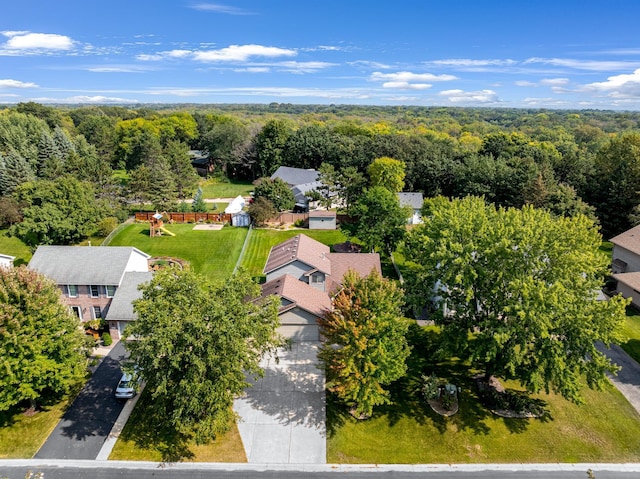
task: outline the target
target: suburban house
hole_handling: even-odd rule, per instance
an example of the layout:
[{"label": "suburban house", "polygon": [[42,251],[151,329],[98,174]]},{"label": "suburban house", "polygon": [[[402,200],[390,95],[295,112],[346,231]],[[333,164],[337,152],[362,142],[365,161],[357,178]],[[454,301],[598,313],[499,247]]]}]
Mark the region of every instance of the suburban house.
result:
[{"label": "suburban house", "polygon": [[640,225],[639,225],[624,232],[610,240],[613,244],[612,261],[612,269],[613,277],[617,283],[616,290],[626,298],[632,298],[632,305],[640,308]]},{"label": "suburban house", "polygon": [[312,191],[317,190],[322,187],[322,183],[318,181],[319,173],[316,169],[306,169],[283,166],[280,166],[273,174],[270,178],[274,179],[278,178],[284,181],[291,189],[294,195],[297,209],[309,210],[309,201],[307,196]]},{"label": "suburban house", "polygon": [[299,234],[271,248],[264,270],[266,282],[263,286],[263,296],[275,294],[281,297],[281,333],[290,338],[298,340],[319,340],[317,321],[331,305],[331,297],[340,290],[344,276],[348,270],[353,270],[363,277],[375,270],[381,273],[380,256],[376,253],[332,253],[329,247],[303,234]]},{"label": "suburban house", "polygon": [[2,254],[0,252],[0,267],[3,267],[8,268],[13,266],[13,263],[15,259],[15,257],[10,255]]},{"label": "suburban house", "polygon": [[214,171],[215,167],[215,164],[209,153],[199,150],[189,150],[189,154],[192,165],[198,174],[202,176],[206,176]]},{"label": "suburban house", "polygon": [[141,296],[137,286],[151,280],[152,274],[149,270],[148,260],[150,256],[133,247],[39,246],[30,261],[28,267],[52,279],[58,286],[65,302],[73,313],[83,322],[95,319],[105,319],[108,323],[111,336],[115,339],[121,338],[125,328],[135,317],[131,302]]},{"label": "suburban house", "polygon": [[398,192],[399,202],[401,207],[407,207],[411,209],[412,213],[407,222],[412,225],[418,224],[422,223],[421,209],[423,205],[424,201],[423,194],[419,192]]}]

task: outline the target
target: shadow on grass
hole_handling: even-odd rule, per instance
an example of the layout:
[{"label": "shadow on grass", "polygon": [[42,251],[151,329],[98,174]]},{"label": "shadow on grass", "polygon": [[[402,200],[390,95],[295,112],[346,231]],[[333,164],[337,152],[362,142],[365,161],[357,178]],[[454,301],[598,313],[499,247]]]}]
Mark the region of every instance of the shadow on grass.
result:
[{"label": "shadow on grass", "polygon": [[137,448],[159,452],[162,462],[176,462],[195,457],[188,446],[192,438],[177,431],[169,425],[164,416],[151,406],[152,401],[151,395],[143,391],[138,403],[120,436],[120,440],[133,443]]},{"label": "shadow on grass", "polygon": [[[497,416],[482,403],[474,378],[476,372],[465,361],[454,359],[444,360],[440,350],[439,334],[436,328],[422,327],[411,324],[407,337],[412,350],[407,362],[407,372],[405,376],[388,387],[390,394],[391,404],[374,408],[374,416],[385,416],[390,426],[395,426],[402,418],[408,418],[420,425],[432,424],[442,435],[452,428],[458,430],[469,430],[478,435],[487,435],[491,433],[490,423],[496,420]],[[442,416],[431,409],[422,396],[422,375],[432,374],[460,388],[458,413],[449,417]],[[346,406],[335,395],[327,393],[327,433],[329,437],[336,432],[347,422],[354,421]],[[518,434],[526,432],[532,421],[548,422],[554,420],[547,409],[547,403],[540,399],[529,398],[545,413],[539,418],[501,418],[505,426],[511,433]]]}]

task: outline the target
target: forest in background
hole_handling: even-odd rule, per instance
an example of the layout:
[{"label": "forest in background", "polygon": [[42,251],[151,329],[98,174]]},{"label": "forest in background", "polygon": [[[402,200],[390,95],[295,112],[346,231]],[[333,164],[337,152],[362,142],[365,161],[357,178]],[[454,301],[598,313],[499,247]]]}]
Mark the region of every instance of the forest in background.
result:
[{"label": "forest in background", "polygon": [[189,150],[206,150],[215,162],[215,175],[220,179],[254,180],[271,175],[280,165],[331,170],[337,178],[357,185],[375,159],[388,156],[405,164],[404,191],[423,192],[426,197],[478,195],[499,206],[518,207],[529,204],[562,216],[585,214],[598,221],[605,240],[640,222],[640,113],[587,110],[574,111],[509,109],[270,104],[246,105],[48,106],[30,102],[0,109],[0,224],[30,245],[74,243],[100,229],[107,231],[128,215],[132,203],[147,202],[162,210],[180,208],[180,200],[193,197],[200,180],[191,164]]}]

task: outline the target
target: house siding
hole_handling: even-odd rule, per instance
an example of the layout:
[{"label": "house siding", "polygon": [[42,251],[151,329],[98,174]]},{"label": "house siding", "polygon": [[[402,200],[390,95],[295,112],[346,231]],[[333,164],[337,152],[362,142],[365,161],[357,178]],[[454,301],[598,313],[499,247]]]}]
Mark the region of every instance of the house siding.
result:
[{"label": "house siding", "polygon": [[308,282],[306,277],[304,275],[306,272],[314,268],[301,261],[296,260],[268,273],[266,276],[266,280],[267,282],[277,278],[283,275],[288,274],[304,282]]},{"label": "house siding", "polygon": [[636,291],[629,286],[619,281],[617,285],[617,291],[622,294],[626,298],[631,298],[632,303],[635,307],[640,308],[640,292]]},{"label": "house siding", "polygon": [[615,268],[613,273],[632,272],[640,271],[640,256],[618,245],[613,246],[612,258],[614,261],[618,259],[627,263],[626,271],[615,271]]},{"label": "house siding", "polygon": [[336,217],[309,217],[309,230],[336,230]]},{"label": "house siding", "polygon": [[106,296],[106,288],[102,285],[98,285],[100,294],[97,298],[91,297],[91,290],[90,285],[77,285],[77,297],[68,297],[67,285],[58,285],[62,298],[65,304],[70,307],[79,307],[81,311],[82,321],[86,322],[94,319],[93,310],[93,306],[99,306],[101,310],[101,314],[103,318],[105,317],[112,299]]}]

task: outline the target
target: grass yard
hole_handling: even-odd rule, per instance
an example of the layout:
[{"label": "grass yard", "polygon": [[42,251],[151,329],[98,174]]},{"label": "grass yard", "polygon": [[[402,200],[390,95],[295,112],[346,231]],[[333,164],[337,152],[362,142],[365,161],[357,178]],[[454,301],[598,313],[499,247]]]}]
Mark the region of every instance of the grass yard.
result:
[{"label": "grass yard", "polygon": [[252,277],[262,277],[262,272],[270,250],[273,246],[290,238],[302,233],[318,241],[330,246],[334,244],[346,241],[346,236],[339,230],[319,230],[297,229],[284,230],[264,229],[253,229],[244,255],[241,264],[242,267],[249,272]]},{"label": "grass yard", "polygon": [[205,462],[246,462],[246,456],[237,427],[234,423],[229,432],[208,444],[198,445],[173,433],[159,430],[158,425],[163,423],[162,419],[150,417],[143,403],[151,399],[143,392],[138,404],[134,410],[120,436],[109,458],[111,460],[121,460],[166,462],[182,461]]},{"label": "grass yard", "polygon": [[176,257],[189,261],[192,269],[213,279],[222,280],[226,279],[231,275],[238,259],[248,228],[242,228],[226,227],[218,231],[193,230],[194,224],[173,224],[165,227],[177,236],[149,237],[149,226],[145,223],[136,223],[127,227],[111,240],[109,246],[133,246],[153,256],[167,256]]},{"label": "grass yard", "polygon": [[30,248],[19,239],[15,237],[8,236],[8,231],[6,230],[0,230],[0,253],[16,257],[15,263],[16,265],[27,264],[33,255]]},{"label": "grass yard", "polygon": [[[430,359],[437,343],[437,335],[433,334],[430,346],[414,346],[414,352],[409,362],[409,375],[391,388],[393,405],[377,408],[371,420],[357,421],[348,414],[345,407],[329,399],[327,406],[327,462],[332,463],[482,463],[503,462],[507,463],[604,462],[640,462],[640,417],[622,395],[609,383],[602,392],[593,391],[585,387],[582,391],[586,404],[582,406],[575,405],[554,394],[534,396],[547,402],[548,417],[541,419],[507,419],[496,416],[482,406],[478,400],[472,378],[474,372],[460,362],[431,363]],[[419,398],[420,374],[432,372],[462,388],[459,412],[448,419],[435,413]],[[502,383],[509,388],[517,389],[516,383]]]},{"label": "grass yard", "polygon": [[12,410],[0,413],[0,459],[27,458],[32,458],[53,430],[79,391],[83,384],[79,384],[71,393],[56,404],[43,406],[39,412],[32,416],[26,416],[20,411]]},{"label": "grass yard", "polygon": [[214,179],[202,181],[200,185],[203,191],[203,198],[234,198],[239,195],[244,196],[248,196],[250,192],[254,190],[254,186],[251,182],[243,181],[231,180],[228,182],[220,182]]},{"label": "grass yard", "polygon": [[619,345],[628,353],[628,354],[638,362],[640,362],[640,311],[639,311],[633,307],[627,307],[626,318],[623,328],[623,334],[628,338],[626,342]]}]

